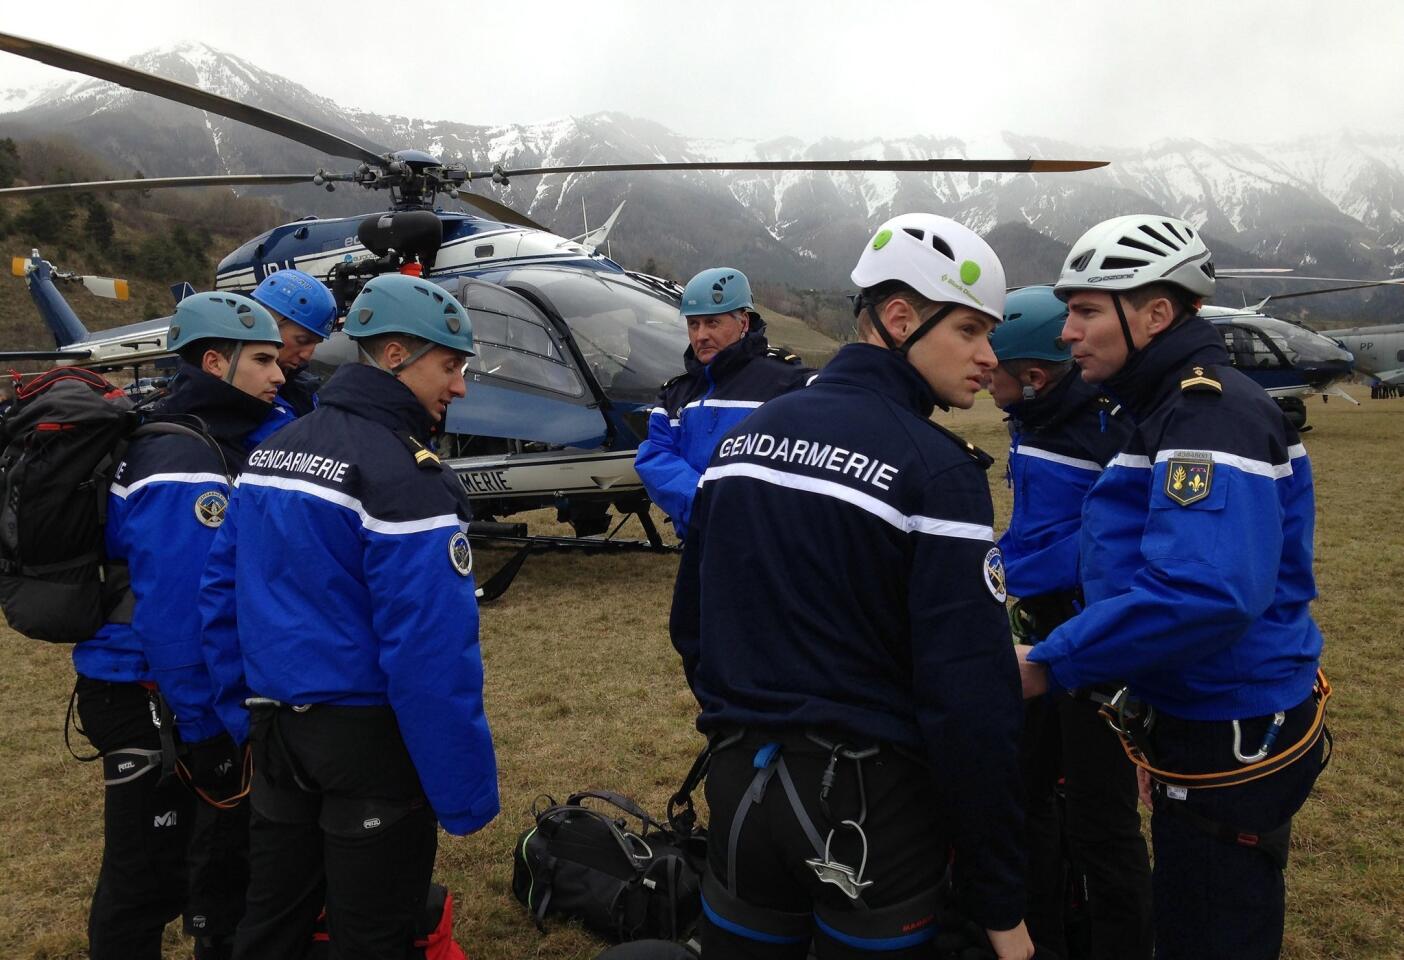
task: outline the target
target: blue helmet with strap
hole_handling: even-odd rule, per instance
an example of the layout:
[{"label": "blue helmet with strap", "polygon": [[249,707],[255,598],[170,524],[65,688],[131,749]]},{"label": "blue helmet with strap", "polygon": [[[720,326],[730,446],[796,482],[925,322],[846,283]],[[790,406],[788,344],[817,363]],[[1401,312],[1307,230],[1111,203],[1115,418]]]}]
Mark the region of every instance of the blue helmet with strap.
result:
[{"label": "blue helmet with strap", "polygon": [[1061,332],[1068,313],[1067,305],[1055,294],[1051,286],[1032,286],[1015,291],[1006,297],[1003,322],[998,325],[990,336],[991,345],[999,362],[1016,359],[1034,359],[1056,362],[1071,361],[1071,350],[1061,339]]},{"label": "blue helmet with strap", "polygon": [[336,302],[330,290],[313,276],[299,270],[291,269],[278,271],[266,277],[251,293],[251,297],[275,313],[300,325],[323,339],[330,335],[336,315]]},{"label": "blue helmet with strap", "polygon": [[217,292],[203,292],[186,297],[179,302],[169,327],[167,338],[167,348],[174,352],[196,341],[208,339],[247,342],[263,342],[281,345],[282,339],[273,316],[260,304],[240,294]]},{"label": "blue helmet with strap", "polygon": [[751,311],[753,307],[752,293],[747,277],[739,270],[727,267],[718,267],[701,271],[688,282],[681,297],[680,311],[683,317],[729,313],[741,309]]},{"label": "blue helmet with strap", "polygon": [[365,285],[348,310],[344,331],[351,338],[357,340],[393,333],[404,333],[427,342],[389,372],[397,373],[438,345],[471,356],[477,354],[473,347],[472,322],[467,311],[447,290],[432,282],[402,274],[385,274],[374,278]]}]

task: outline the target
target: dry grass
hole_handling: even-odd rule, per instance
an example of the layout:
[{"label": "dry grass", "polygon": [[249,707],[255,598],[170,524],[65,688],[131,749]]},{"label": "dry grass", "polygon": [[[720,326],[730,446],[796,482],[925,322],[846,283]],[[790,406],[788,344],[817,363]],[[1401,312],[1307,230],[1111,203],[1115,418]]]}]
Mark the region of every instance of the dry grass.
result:
[{"label": "dry grass", "polygon": [[[487,697],[500,757],[503,813],[494,824],[473,838],[443,838],[436,872],[458,898],[457,935],[476,960],[592,958],[602,946],[578,930],[557,922],[543,938],[510,895],[510,849],[534,796],[595,785],[631,793],[658,812],[700,743],[690,724],[695,710],[665,632],[676,559],[650,556],[582,557],[558,554],[531,558],[507,596],[483,611],[483,643],[488,679]],[[1404,508],[1399,495],[1404,466],[1404,401],[1366,401],[1357,409],[1338,401],[1309,408],[1316,430],[1305,437],[1316,468],[1319,511],[1317,565],[1321,594],[1314,611],[1328,638],[1326,668],[1338,689],[1331,714],[1337,753],[1294,830],[1286,958],[1399,958],[1404,919],[1403,832],[1397,792],[1404,779],[1398,690],[1404,689],[1404,668],[1394,649],[1404,632],[1404,616],[1388,585],[1404,567]],[[5,824],[0,867],[0,956],[36,958],[83,957],[85,919],[100,847],[100,772],[68,759],[62,745],[62,716],[72,677],[67,652],[0,632],[0,770],[0,821]],[[997,456],[990,475],[999,517],[1008,517],[1008,496],[1002,480],[1005,441],[997,412],[985,397],[974,410],[942,419]],[[479,569],[491,569],[506,556],[480,551]],[[167,956],[185,956],[172,930]]]}]

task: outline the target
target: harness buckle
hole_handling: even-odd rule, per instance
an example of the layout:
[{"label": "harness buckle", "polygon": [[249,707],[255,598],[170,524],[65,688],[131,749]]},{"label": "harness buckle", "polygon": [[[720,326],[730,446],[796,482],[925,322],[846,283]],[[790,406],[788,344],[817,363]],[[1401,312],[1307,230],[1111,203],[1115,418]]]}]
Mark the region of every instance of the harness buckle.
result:
[{"label": "harness buckle", "polygon": [[857,870],[832,858],[830,853],[832,840],[837,828],[830,830],[826,839],[822,858],[812,858],[805,861],[807,865],[813,869],[820,882],[835,885],[851,900],[856,901],[861,898],[863,890],[872,885],[874,881],[862,879],[868,856],[868,846],[865,833],[857,822],[845,819],[840,826],[850,827],[858,833],[862,844],[862,856]]}]

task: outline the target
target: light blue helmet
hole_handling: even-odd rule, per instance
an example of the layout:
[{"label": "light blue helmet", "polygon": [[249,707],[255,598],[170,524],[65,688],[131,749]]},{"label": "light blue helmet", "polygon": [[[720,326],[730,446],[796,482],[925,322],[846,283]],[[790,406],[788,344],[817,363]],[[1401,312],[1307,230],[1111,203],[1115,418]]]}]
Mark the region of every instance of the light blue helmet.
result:
[{"label": "light blue helmet", "polygon": [[269,343],[281,345],[282,340],[276,322],[268,310],[248,297],[236,293],[204,292],[186,297],[179,302],[168,330],[167,347],[173,352],[199,340],[211,339]]},{"label": "light blue helmet", "polygon": [[[471,319],[466,309],[444,288],[425,280],[398,273],[378,276],[367,282],[348,310],[344,331],[352,339],[362,339],[393,332],[404,333],[468,355],[474,355]],[[401,368],[423,353],[419,352]]]},{"label": "light blue helmet", "polygon": [[737,269],[725,267],[705,269],[687,283],[681,298],[680,311],[683,317],[702,315],[721,314],[743,309],[750,311],[753,307],[752,295],[747,277]]},{"label": "light blue helmet", "polygon": [[991,345],[999,362],[1016,359],[1036,359],[1054,362],[1071,361],[1071,350],[1061,339],[1061,332],[1068,313],[1067,305],[1056,296],[1051,286],[1033,286],[1020,289],[1008,295],[1005,302],[1003,322],[998,325],[990,336]]},{"label": "light blue helmet", "polygon": [[336,315],[336,302],[330,290],[315,278],[304,272],[294,269],[278,271],[266,277],[250,294],[252,298],[283,317],[296,323],[324,339],[330,336]]}]

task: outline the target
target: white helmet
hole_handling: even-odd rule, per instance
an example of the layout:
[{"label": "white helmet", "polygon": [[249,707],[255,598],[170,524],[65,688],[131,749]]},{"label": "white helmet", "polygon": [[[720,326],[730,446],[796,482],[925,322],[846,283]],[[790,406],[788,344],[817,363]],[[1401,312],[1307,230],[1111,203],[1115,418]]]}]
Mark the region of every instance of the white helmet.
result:
[{"label": "white helmet", "polygon": [[866,245],[851,275],[852,281],[862,290],[890,281],[900,281],[931,301],[969,307],[988,316],[997,323],[1003,320],[1006,281],[1003,267],[993,249],[973,230],[949,218],[932,214],[914,213],[897,216],[885,222]]},{"label": "white helmet", "polygon": [[1213,294],[1215,286],[1214,269],[1210,253],[1196,230],[1184,220],[1159,215],[1131,215],[1106,220],[1091,228],[1073,244],[1053,291],[1063,300],[1077,290],[1121,292],[1160,282],[1174,284],[1196,297],[1207,298]]}]

